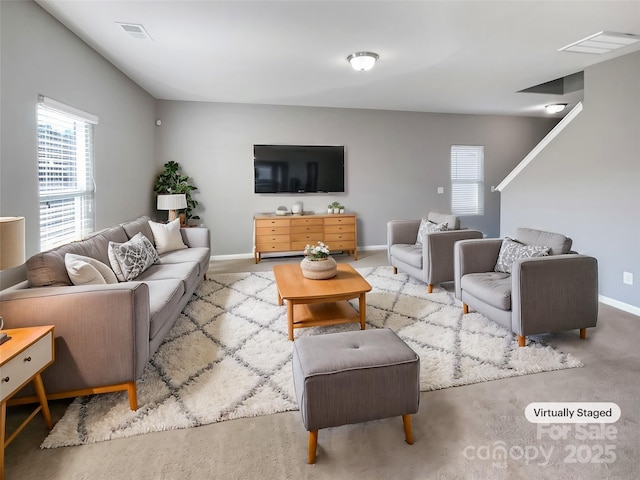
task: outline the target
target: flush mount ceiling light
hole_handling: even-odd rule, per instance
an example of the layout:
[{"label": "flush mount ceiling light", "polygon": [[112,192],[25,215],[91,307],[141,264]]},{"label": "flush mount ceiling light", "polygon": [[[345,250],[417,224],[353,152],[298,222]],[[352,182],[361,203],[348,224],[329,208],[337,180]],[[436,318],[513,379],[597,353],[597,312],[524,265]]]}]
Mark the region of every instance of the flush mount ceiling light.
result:
[{"label": "flush mount ceiling light", "polygon": [[640,41],[640,35],[602,31],[570,44],[559,49],[558,51],[562,51],[578,53],[599,54],[604,54],[616,49],[627,46]]},{"label": "flush mount ceiling light", "polygon": [[563,103],[564,104],[554,104],[546,105],[545,108],[547,112],[547,113],[552,114],[558,113],[562,111],[566,108],[567,104]]},{"label": "flush mount ceiling light", "polygon": [[359,71],[367,71],[373,68],[374,65],[379,56],[378,54],[371,52],[357,52],[348,56],[347,59],[350,63],[353,69]]}]

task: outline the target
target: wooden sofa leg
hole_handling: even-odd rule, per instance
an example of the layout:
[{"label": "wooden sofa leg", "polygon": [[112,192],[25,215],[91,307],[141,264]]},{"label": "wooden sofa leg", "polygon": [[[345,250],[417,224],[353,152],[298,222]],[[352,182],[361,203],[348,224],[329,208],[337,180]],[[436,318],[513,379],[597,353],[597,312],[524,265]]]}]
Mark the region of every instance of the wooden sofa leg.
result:
[{"label": "wooden sofa leg", "polygon": [[127,388],[130,406],[131,411],[135,411],[138,409],[137,396],[137,392],[136,383],[134,382],[128,382],[127,384]]},{"label": "wooden sofa leg", "polygon": [[411,423],[411,419],[409,414],[406,414],[402,416],[405,434],[406,443],[412,446],[414,442],[412,432]]},{"label": "wooden sofa leg", "polygon": [[525,347],[526,345],[526,339],[524,336],[518,335],[517,336],[518,342],[518,346],[521,347]]},{"label": "wooden sofa leg", "polygon": [[318,432],[317,429],[309,432],[308,447],[308,464],[315,464],[317,444]]},{"label": "wooden sofa leg", "polygon": [[393,269],[393,273],[394,275],[397,274],[397,267],[394,266]]},{"label": "wooden sofa leg", "polygon": [[586,328],[581,328],[580,331],[580,339],[586,339]]},{"label": "wooden sofa leg", "polygon": [[432,293],[433,289],[433,284],[428,284],[427,287],[427,291],[428,293]]},{"label": "wooden sofa leg", "polygon": [[469,313],[469,308],[467,304],[463,303],[462,306],[463,310],[463,314],[465,314]]}]

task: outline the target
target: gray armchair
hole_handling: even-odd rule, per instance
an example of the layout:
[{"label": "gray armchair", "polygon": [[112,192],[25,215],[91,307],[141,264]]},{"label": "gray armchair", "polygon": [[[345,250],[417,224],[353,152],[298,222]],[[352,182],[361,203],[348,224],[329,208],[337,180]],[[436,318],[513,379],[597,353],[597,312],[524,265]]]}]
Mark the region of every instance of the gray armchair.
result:
[{"label": "gray armchair", "polygon": [[458,240],[483,238],[482,232],[474,230],[460,230],[460,222],[458,216],[430,212],[427,218],[430,222],[437,224],[447,223],[447,230],[426,234],[421,245],[415,243],[422,220],[393,220],[387,223],[387,239],[388,261],[394,268],[394,275],[398,269],[427,283],[427,292],[432,293],[433,285],[454,280],[454,268],[453,263],[454,245]]},{"label": "gray armchair", "polygon": [[580,329],[580,338],[586,338],[586,328],[596,326],[598,311],[598,280],[597,259],[571,251],[572,240],[564,235],[519,227],[516,232],[516,240],[525,245],[550,248],[547,256],[520,258],[508,258],[511,272],[495,271],[503,243],[502,239],[469,240],[458,242],[455,247],[455,293],[457,298],[463,302],[463,313],[467,313],[471,308],[517,334],[519,346],[525,346],[527,335]]}]

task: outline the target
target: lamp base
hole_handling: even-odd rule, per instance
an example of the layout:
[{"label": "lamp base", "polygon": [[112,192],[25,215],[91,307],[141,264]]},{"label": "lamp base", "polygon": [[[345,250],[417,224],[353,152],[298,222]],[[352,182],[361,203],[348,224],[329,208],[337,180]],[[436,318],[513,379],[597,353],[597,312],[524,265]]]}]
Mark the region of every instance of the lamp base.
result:
[{"label": "lamp base", "polygon": [[174,221],[177,217],[178,219],[177,210],[169,210],[168,217],[168,222]]}]

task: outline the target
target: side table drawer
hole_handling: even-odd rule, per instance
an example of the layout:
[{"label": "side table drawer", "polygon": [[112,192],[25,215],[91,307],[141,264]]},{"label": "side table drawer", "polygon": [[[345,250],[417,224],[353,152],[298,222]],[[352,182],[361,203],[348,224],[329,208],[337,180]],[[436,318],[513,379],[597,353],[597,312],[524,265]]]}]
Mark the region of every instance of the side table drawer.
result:
[{"label": "side table drawer", "polygon": [[35,343],[20,353],[0,367],[0,401],[3,401],[14,393],[31,380],[32,377],[53,361],[52,342],[52,333],[51,331]]}]

